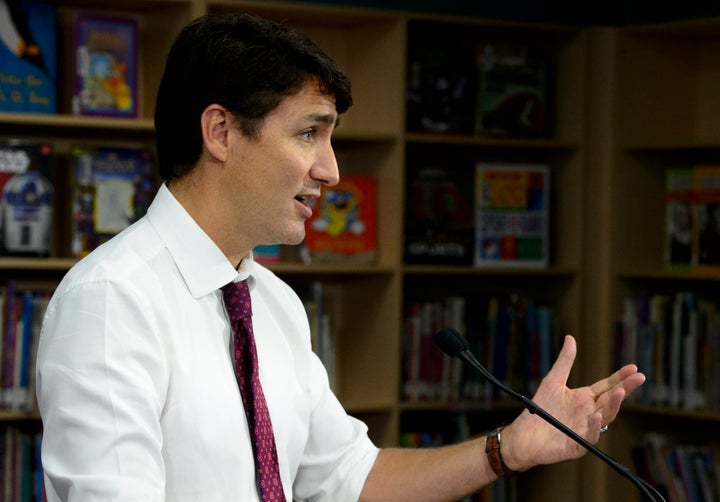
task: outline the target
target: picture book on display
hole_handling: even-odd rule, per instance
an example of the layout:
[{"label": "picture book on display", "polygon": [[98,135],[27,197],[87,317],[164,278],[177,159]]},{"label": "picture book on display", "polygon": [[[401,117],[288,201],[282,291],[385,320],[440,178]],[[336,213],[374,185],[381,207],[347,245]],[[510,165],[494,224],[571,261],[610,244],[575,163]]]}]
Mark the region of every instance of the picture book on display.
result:
[{"label": "picture book on display", "polygon": [[54,5],[37,1],[23,0],[5,0],[0,2],[0,111],[28,113],[56,113],[57,109],[56,97],[57,73],[56,42],[56,9]]},{"label": "picture book on display", "polygon": [[39,143],[21,140],[1,140],[0,145],[0,253],[4,255],[22,255],[45,256],[49,255],[53,210],[53,189],[51,178],[52,145],[48,143]]},{"label": "picture book on display", "polygon": [[476,132],[482,136],[536,138],[548,136],[547,102],[548,78],[548,65],[544,54],[527,45],[507,43],[480,43],[477,48],[477,70],[478,74],[476,116]]},{"label": "picture book on display", "polygon": [[486,163],[478,163],[476,167],[475,203],[475,265],[482,267],[547,267],[549,263],[549,215],[550,173],[549,166],[542,164]]},{"label": "picture book on display", "polygon": [[693,171],[693,186],[695,194],[695,200],[697,231],[697,270],[707,269],[720,270],[720,165],[697,165]]},{"label": "picture book on display", "polygon": [[678,167],[666,169],[665,216],[665,264],[672,269],[688,268],[692,265],[694,252],[693,237],[695,230],[694,191],[693,190],[693,169],[689,167]]},{"label": "picture book on display", "polygon": [[694,166],[686,166],[670,167],[665,170],[665,242],[664,259],[666,268],[675,271],[703,272],[720,270],[720,165],[701,164]]},{"label": "picture book on display", "polygon": [[431,264],[472,265],[474,244],[473,197],[474,174],[473,165],[434,165],[408,168],[405,213],[404,262],[410,264]]},{"label": "picture book on display", "polygon": [[304,250],[309,261],[317,263],[330,262],[344,262],[348,261],[366,263],[374,262],[377,258],[376,213],[376,179],[371,175],[343,175],[337,185],[323,189],[321,197],[316,200],[312,215],[306,223],[306,234],[304,244]]},{"label": "picture book on display", "polygon": [[472,134],[474,118],[475,70],[473,60],[473,49],[471,45],[444,44],[434,38],[431,43],[423,42],[411,44],[409,57],[407,91],[407,130],[414,132],[455,133]]},{"label": "picture book on display", "polygon": [[156,191],[154,154],[148,149],[77,146],[72,149],[73,169],[73,179],[72,256],[82,257],[121,231],[144,215],[152,200]]},{"label": "picture book on display", "polygon": [[76,13],[73,19],[73,66],[74,74],[72,108],[75,115],[83,115],[119,117],[138,117],[138,26],[136,18],[84,13]]}]

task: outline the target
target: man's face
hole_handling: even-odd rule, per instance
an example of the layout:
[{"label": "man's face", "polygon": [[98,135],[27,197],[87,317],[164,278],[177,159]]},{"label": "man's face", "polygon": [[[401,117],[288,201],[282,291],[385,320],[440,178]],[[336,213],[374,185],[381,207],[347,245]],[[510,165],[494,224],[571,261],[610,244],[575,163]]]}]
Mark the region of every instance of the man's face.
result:
[{"label": "man's face", "polygon": [[333,97],[320,93],[317,81],[311,80],[296,94],[284,99],[278,107],[266,116],[257,138],[249,138],[236,129],[231,132],[232,140],[227,172],[230,177],[227,181],[228,206],[232,212],[236,227],[231,229],[248,238],[253,246],[261,244],[297,244],[303,241],[305,233],[305,221],[311,216],[310,199],[319,197],[321,187],[335,185],[339,178],[337,163],[331,143],[331,136],[338,119]]}]

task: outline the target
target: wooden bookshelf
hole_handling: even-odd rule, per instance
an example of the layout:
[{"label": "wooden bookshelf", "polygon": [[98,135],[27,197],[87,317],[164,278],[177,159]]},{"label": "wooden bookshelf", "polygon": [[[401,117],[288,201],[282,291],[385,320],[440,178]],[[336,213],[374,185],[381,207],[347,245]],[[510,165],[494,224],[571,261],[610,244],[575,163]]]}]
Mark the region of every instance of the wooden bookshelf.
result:
[{"label": "wooden bookshelf", "polygon": [[[241,10],[280,21],[306,32],[347,71],[353,82],[354,104],[336,133],[335,150],[342,172],[377,176],[379,258],[375,264],[365,266],[274,264],[270,268],[296,286],[318,280],[333,293],[333,300],[337,305],[335,323],[338,349],[338,395],[349,411],[367,422],[374,440],[381,446],[397,445],[404,427],[432,412],[471,413],[486,427],[519,411],[517,407],[443,403],[413,405],[400,400],[403,299],[410,284],[427,277],[451,290],[461,277],[473,276],[464,288],[491,288],[499,281],[520,285],[530,291],[546,290],[550,281],[567,328],[576,332],[579,325],[579,274],[582,264],[579,236],[581,192],[571,189],[582,184],[585,96],[582,83],[585,64],[583,30],[571,28],[430,16],[386,10],[313,5],[308,3],[214,0],[135,0],[128,2],[71,0],[58,5],[60,40],[68,39],[70,17],[75,10],[124,13],[138,17],[141,31],[141,89],[140,118],[131,120],[78,117],[69,114],[69,74],[60,72],[57,116],[0,114],[0,137],[22,136],[54,142],[59,178],[68,179],[70,147],[78,142],[152,146],[154,138],[152,118],[154,96],[167,52],[176,33],[189,20],[204,13]],[[485,273],[470,269],[406,267],[402,264],[404,178],[407,151],[441,157],[458,151],[468,159],[511,155],[548,160],[554,164],[554,177],[564,196],[554,202],[553,225],[565,230],[553,238],[553,265],[549,270],[535,271],[501,270]],[[517,36],[550,49],[557,72],[558,96],[553,112],[555,128],[551,137],[540,140],[485,139],[473,136],[456,137],[405,133],[405,97],[408,30],[419,22],[422,29],[438,29],[452,36],[468,37],[481,28],[497,36]],[[63,233],[69,213],[65,207],[60,214],[51,259],[0,258],[0,275],[3,279],[58,280],[76,261],[69,257],[68,237]],[[576,470],[570,465],[526,475],[534,500],[571,499],[578,481],[558,483]],[[0,421],[37,421],[37,414],[0,414]],[[59,68],[70,68],[70,52],[67,44],[60,47]],[[64,194],[70,185],[61,183],[57,194]]]},{"label": "wooden bookshelf", "polygon": [[[57,2],[60,40],[68,40],[70,15],[76,10],[128,13],[139,18],[141,33],[141,117],[132,120],[77,117],[70,114],[68,69],[59,72],[58,115],[0,114],[0,138],[21,137],[54,142],[59,198],[69,190],[69,152],[74,143],[153,146],[153,101],[169,46],[184,23],[206,12],[245,11],[280,21],[306,32],[344,68],[352,78],[355,103],[335,135],[335,148],[341,172],[377,176],[379,259],[369,266],[280,263],[269,266],[294,286],[318,280],[332,290],[337,307],[338,395],[350,413],[368,422],[372,438],[381,446],[397,445],[404,431],[439,416],[467,415],[478,431],[511,418],[520,408],[502,403],[405,402],[401,397],[404,305],[412,295],[479,294],[520,292],[546,300],[557,312],[561,330],[577,336],[579,352],[571,383],[589,383],[609,373],[612,329],[623,296],[649,283],[715,286],[714,274],[666,273],[662,259],[662,164],[677,160],[720,160],[720,64],[715,56],[720,45],[720,19],[637,27],[601,28],[558,26],[287,1],[217,0],[72,0]],[[551,266],[540,270],[503,269],[483,270],[467,266],[403,265],[403,223],[406,171],[420,161],[439,162],[451,157],[471,164],[481,160],[536,161],[552,166]],[[460,43],[470,40],[520,40],[543,48],[553,61],[552,132],[543,139],[483,138],[473,134],[418,133],[405,130],[407,57],[410,43],[425,34]],[[535,469],[521,476],[519,500],[635,500],[632,488],[592,456],[579,461]],[[0,258],[0,279],[56,281],[77,261],[69,256],[68,209],[60,205],[51,258]],[[641,435],[648,420],[660,423],[717,423],[717,416],[629,406],[600,444],[629,465],[629,445]],[[37,414],[0,413],[0,422],[38,422]],[[57,67],[70,69],[69,46],[62,42]]]},{"label": "wooden bookshelf", "polygon": [[[614,321],[621,318],[623,299],[646,290],[671,293],[690,290],[714,296],[720,276],[713,272],[668,270],[664,262],[665,211],[664,206],[665,170],[672,166],[720,162],[720,139],[718,128],[720,65],[713,55],[720,46],[720,19],[705,19],[617,29],[591,29],[590,57],[595,61],[589,78],[591,82],[590,121],[597,133],[588,138],[590,157],[588,169],[597,192],[588,203],[587,240],[603,247],[588,247],[588,262],[594,265],[583,270],[595,294],[585,293],[586,335],[595,340],[596,353],[611,354]],[[629,450],[641,442],[644,433],[653,432],[699,438],[706,444],[718,443],[717,412],[702,410],[684,410],[649,405],[629,404],[601,443],[616,459],[635,470]],[[615,475],[603,466],[584,463],[582,473],[593,490],[600,490],[595,500],[637,500],[637,493],[628,482],[615,482]],[[592,361],[596,372],[610,372],[607,357]]]}]

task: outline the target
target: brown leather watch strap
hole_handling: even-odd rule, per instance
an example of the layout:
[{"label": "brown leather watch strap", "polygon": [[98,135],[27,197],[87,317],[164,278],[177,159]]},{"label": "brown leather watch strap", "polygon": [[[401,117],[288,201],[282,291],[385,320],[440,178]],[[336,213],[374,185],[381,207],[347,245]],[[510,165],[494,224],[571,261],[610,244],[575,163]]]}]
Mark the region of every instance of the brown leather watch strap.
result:
[{"label": "brown leather watch strap", "polygon": [[503,460],[501,453],[502,436],[501,435],[502,427],[499,427],[487,435],[485,439],[485,451],[490,465],[495,474],[499,477],[506,477],[517,473],[506,466]]}]

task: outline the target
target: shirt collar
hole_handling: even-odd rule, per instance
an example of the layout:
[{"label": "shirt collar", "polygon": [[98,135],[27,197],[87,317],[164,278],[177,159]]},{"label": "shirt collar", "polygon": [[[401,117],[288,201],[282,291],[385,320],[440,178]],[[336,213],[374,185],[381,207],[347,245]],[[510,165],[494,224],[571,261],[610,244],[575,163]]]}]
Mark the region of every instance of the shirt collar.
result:
[{"label": "shirt collar", "polygon": [[[147,212],[147,217],[166,246],[193,297],[199,298],[233,281],[245,279],[251,277],[255,264],[251,253],[249,257],[243,260],[237,271],[227,258],[212,240],[192,218],[163,183]],[[250,283],[255,282],[251,278]]]}]

